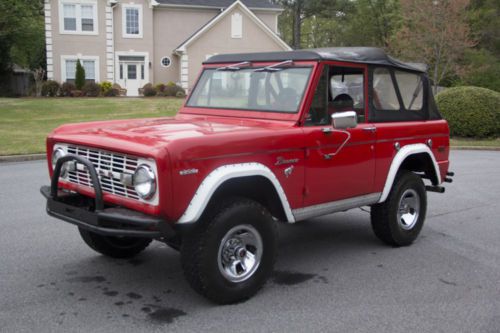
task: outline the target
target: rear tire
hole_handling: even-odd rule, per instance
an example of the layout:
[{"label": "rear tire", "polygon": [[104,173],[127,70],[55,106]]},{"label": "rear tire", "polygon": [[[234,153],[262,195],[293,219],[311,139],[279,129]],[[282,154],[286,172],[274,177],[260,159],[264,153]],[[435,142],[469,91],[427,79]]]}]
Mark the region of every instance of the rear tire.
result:
[{"label": "rear tire", "polygon": [[152,239],[131,237],[119,237],[103,236],[87,230],[79,228],[79,231],[82,238],[87,245],[98,253],[114,258],[130,258],[141,252],[151,243]]},{"label": "rear tire", "polygon": [[403,170],[398,175],[386,201],[371,207],[371,222],[374,233],[379,239],[388,244],[394,246],[406,246],[411,244],[418,236],[423,226],[425,220],[427,205],[427,199],[425,186],[421,178],[412,172]]},{"label": "rear tire", "polygon": [[253,201],[245,199],[235,199],[223,202],[218,208],[214,208],[200,220],[197,228],[188,234],[184,235],[181,250],[181,257],[184,273],[188,281],[195,291],[212,301],[219,304],[230,304],[250,298],[262,287],[272,272],[277,252],[277,225],[267,210],[261,205]]}]

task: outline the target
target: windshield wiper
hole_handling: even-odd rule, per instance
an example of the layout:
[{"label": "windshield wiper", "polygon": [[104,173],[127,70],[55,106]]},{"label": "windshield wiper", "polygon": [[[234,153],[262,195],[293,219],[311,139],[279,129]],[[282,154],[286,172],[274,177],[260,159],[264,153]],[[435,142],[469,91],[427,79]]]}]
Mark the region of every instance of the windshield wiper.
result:
[{"label": "windshield wiper", "polygon": [[246,67],[251,65],[251,62],[247,61],[243,62],[235,64],[228,66],[220,67],[215,70],[219,71],[238,71],[242,69],[242,67]]},{"label": "windshield wiper", "polygon": [[275,72],[283,70],[285,68],[281,68],[284,66],[288,66],[293,65],[293,61],[291,60],[288,60],[272,65],[262,68],[256,69],[255,72]]}]

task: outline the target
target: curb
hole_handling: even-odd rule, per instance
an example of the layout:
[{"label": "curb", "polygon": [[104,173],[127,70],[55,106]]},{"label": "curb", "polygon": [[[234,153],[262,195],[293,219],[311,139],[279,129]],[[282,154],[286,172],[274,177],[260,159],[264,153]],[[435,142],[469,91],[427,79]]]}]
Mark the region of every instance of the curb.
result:
[{"label": "curb", "polygon": [[[44,153],[42,154],[36,154],[20,155],[0,156],[0,163],[19,162],[31,161],[46,160],[46,154]],[[463,150],[484,151],[500,151],[500,147],[488,147],[466,146],[456,146],[454,147],[450,147],[451,150]]]},{"label": "curb", "polygon": [[45,160],[46,158],[46,154],[44,153],[42,154],[36,154],[20,155],[0,156],[0,163],[19,162],[32,161]]}]

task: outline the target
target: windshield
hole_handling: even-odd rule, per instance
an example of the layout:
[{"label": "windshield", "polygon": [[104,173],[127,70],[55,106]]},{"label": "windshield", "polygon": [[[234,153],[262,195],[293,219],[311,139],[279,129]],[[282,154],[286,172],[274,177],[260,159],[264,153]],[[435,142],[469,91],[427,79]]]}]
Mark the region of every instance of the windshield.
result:
[{"label": "windshield", "polygon": [[235,70],[229,70],[205,69],[200,78],[187,103],[188,107],[213,108],[292,113],[297,113],[313,67],[295,67],[270,69],[253,67]]}]

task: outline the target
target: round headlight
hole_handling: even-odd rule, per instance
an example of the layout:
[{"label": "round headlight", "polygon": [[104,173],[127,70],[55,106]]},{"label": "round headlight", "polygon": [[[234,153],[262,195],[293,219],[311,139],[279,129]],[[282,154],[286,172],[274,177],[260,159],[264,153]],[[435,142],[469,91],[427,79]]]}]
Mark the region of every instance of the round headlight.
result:
[{"label": "round headlight", "polygon": [[53,151],[52,156],[52,166],[54,169],[58,160],[66,155],[66,152],[61,148],[57,148]]},{"label": "round headlight", "polygon": [[133,179],[133,185],[135,190],[139,196],[143,199],[147,200],[153,197],[156,191],[156,178],[154,173],[152,169],[148,166],[143,164],[138,167],[134,174]]}]

